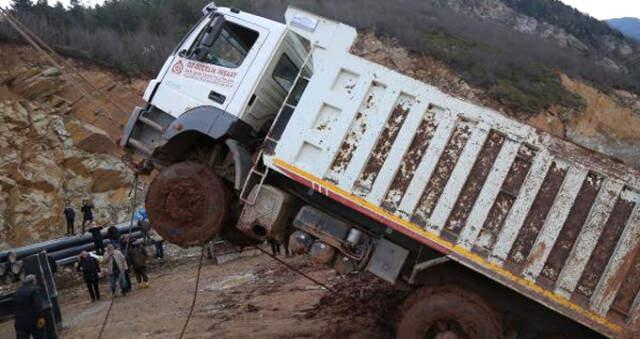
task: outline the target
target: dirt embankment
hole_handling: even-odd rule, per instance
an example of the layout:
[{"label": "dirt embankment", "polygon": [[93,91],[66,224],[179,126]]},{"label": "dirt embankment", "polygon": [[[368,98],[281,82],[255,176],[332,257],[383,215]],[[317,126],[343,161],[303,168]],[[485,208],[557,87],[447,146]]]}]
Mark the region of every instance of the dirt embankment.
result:
[{"label": "dirt embankment", "polygon": [[121,125],[138,101],[141,91],[140,81],[126,81],[106,71],[84,66],[80,75],[93,86],[86,85],[90,99],[83,95],[83,91],[68,81],[68,74],[52,66],[29,47],[1,44],[0,49],[0,249],[41,241],[64,234],[66,229],[62,213],[65,201],[69,200],[76,211],[77,229],[81,218],[79,209],[82,199],[90,198],[95,204],[97,221],[103,223],[124,221],[129,205],[128,195],[133,174],[120,160],[120,152],[114,142],[121,131]]},{"label": "dirt embankment", "polygon": [[568,112],[559,107],[555,107],[539,114],[529,120],[530,124],[558,136],[566,138],[580,145],[618,159],[635,168],[640,168],[640,105],[640,96],[624,91],[616,91],[609,93],[605,93],[583,82],[561,75],[562,84],[571,92],[583,99],[584,105],[582,109]]}]

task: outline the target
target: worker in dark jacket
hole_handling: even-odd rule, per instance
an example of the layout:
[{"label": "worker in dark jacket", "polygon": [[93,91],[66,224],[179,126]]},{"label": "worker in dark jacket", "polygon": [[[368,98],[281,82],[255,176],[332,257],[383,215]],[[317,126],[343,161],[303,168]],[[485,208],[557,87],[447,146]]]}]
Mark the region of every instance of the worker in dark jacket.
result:
[{"label": "worker in dark jacket", "polygon": [[38,339],[45,337],[44,329],[45,327],[44,306],[45,300],[40,288],[36,285],[36,276],[31,274],[26,276],[21,287],[14,293],[15,327],[16,335],[17,339],[27,339],[31,337]]},{"label": "worker in dark jacket", "polygon": [[155,249],[155,258],[158,259],[162,259],[164,256],[164,240],[154,229],[150,229],[150,237],[154,245]]},{"label": "worker in dark jacket", "polygon": [[91,222],[90,226],[89,231],[92,235],[92,236],[94,243],[94,248],[95,252],[99,255],[103,255],[104,253],[104,245],[101,232],[102,228],[101,226],[94,222]]},{"label": "worker in dark jacket", "polygon": [[115,225],[111,225],[107,230],[107,235],[108,239],[110,239],[115,248],[124,251],[124,249],[121,243],[121,238],[120,233],[118,229]]},{"label": "worker in dark jacket", "polygon": [[84,200],[81,209],[83,216],[82,228],[82,232],[84,235],[87,224],[91,223],[94,221],[93,212],[94,207],[92,203],[87,200]]},{"label": "worker in dark jacket", "polygon": [[147,268],[147,260],[148,256],[145,247],[141,244],[136,244],[132,242],[129,246],[129,249],[127,253],[127,263],[133,268],[135,275],[137,283],[138,288],[140,289],[149,287],[148,281]]},{"label": "worker in dark jacket", "polygon": [[92,303],[93,301],[100,300],[99,281],[99,277],[101,270],[98,262],[96,258],[92,257],[87,251],[82,251],[80,255],[78,264],[77,269],[83,273],[83,277],[89,291]]},{"label": "worker in dark jacket", "polygon": [[74,230],[75,212],[73,208],[67,203],[63,212],[65,216],[65,219],[67,223],[67,235],[73,235],[75,234]]}]

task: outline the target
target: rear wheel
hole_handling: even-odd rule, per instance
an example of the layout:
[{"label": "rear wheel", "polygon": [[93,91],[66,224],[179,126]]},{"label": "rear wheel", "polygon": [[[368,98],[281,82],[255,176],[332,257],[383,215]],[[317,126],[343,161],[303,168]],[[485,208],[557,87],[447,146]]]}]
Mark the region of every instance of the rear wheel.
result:
[{"label": "rear wheel", "polygon": [[226,183],[207,166],[195,161],[186,161],[166,167],[154,178],[149,187],[146,200],[146,206],[152,226],[163,238],[170,242],[184,247],[202,245],[221,232],[230,210],[232,194]]},{"label": "rear wheel", "polygon": [[493,309],[477,295],[458,287],[430,287],[420,289],[406,300],[403,306],[400,321],[398,325],[397,338],[458,339],[489,339],[502,338],[503,334],[500,319]]}]

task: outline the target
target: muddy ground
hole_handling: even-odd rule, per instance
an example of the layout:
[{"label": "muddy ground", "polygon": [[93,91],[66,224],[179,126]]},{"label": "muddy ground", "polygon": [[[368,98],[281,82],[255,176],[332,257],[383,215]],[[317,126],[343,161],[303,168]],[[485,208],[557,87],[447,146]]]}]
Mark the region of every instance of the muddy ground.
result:
[{"label": "muddy ground", "polygon": [[[220,265],[206,259],[202,268],[199,292],[193,316],[184,338],[392,338],[398,307],[407,294],[367,274],[339,276],[331,269],[314,265],[305,257],[286,258],[288,263],[344,295],[352,295],[354,300],[327,291],[265,255],[248,255]],[[152,263],[150,271],[151,288],[133,291],[129,296],[116,298],[103,338],[178,338],[188,313],[194,288],[200,250],[173,250],[170,258]],[[107,282],[101,280],[102,301],[91,303],[84,285],[77,278],[72,284],[67,279],[60,298],[65,326],[61,338],[96,338],[110,304]],[[12,321],[0,324],[0,338],[15,338]]]}]

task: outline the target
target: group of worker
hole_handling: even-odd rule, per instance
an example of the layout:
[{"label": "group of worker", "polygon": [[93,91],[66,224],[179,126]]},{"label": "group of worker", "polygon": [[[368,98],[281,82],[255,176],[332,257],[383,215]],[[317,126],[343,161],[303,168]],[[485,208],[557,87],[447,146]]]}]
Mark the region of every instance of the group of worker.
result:
[{"label": "group of worker", "polygon": [[[164,258],[163,240],[151,228],[145,210],[140,208],[136,214],[134,220],[140,227],[142,239],[137,241],[127,234],[121,235],[119,229],[113,224],[107,229],[106,238],[110,241],[105,247],[101,231],[102,227],[96,224],[93,218],[93,204],[84,200],[82,209],[83,215],[83,233],[88,224],[88,231],[93,235],[95,254],[83,250],[78,257],[77,270],[81,272],[92,302],[100,301],[101,297],[99,283],[101,277],[107,277],[112,297],[116,296],[118,291],[124,296],[131,292],[132,288],[130,277],[130,271],[135,275],[138,289],[149,288],[149,281],[147,270],[147,263],[149,256],[146,249],[147,245],[153,244],[155,248],[155,258]],[[22,284],[15,293],[14,297],[15,309],[15,328],[17,338],[45,338],[45,322],[44,311],[45,297],[40,287],[36,282],[37,278],[30,274],[22,277]],[[73,228],[75,213],[68,205],[64,212],[67,222],[68,232],[74,235]],[[19,262],[16,253],[12,252],[9,256],[8,270],[14,273]]]},{"label": "group of worker", "polygon": [[[106,254],[102,233],[103,226],[96,223],[94,219],[93,211],[95,207],[89,198],[82,201],[82,202],[82,235],[87,231],[91,233],[94,242],[95,256],[84,250],[80,255],[77,267],[82,273],[92,302],[99,300],[101,297],[98,282],[102,274],[99,259],[105,264],[106,270],[105,275],[108,276],[112,295],[115,296],[118,288],[123,296],[131,291],[130,268],[133,269],[139,288],[148,288],[147,264],[147,254],[145,246],[152,243],[155,248],[155,258],[164,258],[164,241],[150,226],[148,216],[144,208],[137,209],[133,219],[139,227],[142,235],[142,244],[137,243],[127,235],[121,235],[119,229],[113,224],[107,228],[106,237],[110,242],[106,247]],[[63,213],[67,223],[67,235],[75,235],[75,211],[67,200]]]},{"label": "group of worker", "polygon": [[153,243],[155,250],[155,258],[160,259],[164,258],[164,240],[151,228],[145,209],[141,208],[136,212],[134,219],[140,228],[142,239],[137,241],[128,234],[121,235],[119,229],[113,224],[107,230],[106,234],[110,242],[105,251],[99,226],[92,221],[90,230],[97,229],[98,231],[92,232],[95,246],[95,257],[84,250],[80,255],[77,268],[81,271],[92,301],[100,300],[100,294],[98,281],[102,273],[98,258],[104,263],[106,270],[105,275],[108,277],[112,296],[116,296],[117,289],[124,296],[132,290],[132,286],[130,278],[130,270],[133,270],[139,288],[149,288],[147,265],[148,256],[146,246]]},{"label": "group of worker", "polygon": [[[82,201],[82,204],[80,209],[83,217],[82,224],[82,234],[86,233],[86,226],[94,221],[93,210],[95,208],[93,204],[90,200],[87,199]],[[75,218],[76,214],[74,209],[68,200],[65,204],[65,207],[63,211],[67,225],[67,235],[75,235]]]},{"label": "group of worker", "polygon": [[147,271],[147,266],[148,256],[146,248],[143,243],[139,243],[129,239],[127,236],[123,236],[118,243],[106,245],[106,253],[101,257],[93,255],[86,251],[84,251],[80,254],[77,266],[78,271],[81,271],[92,302],[100,300],[99,280],[103,273],[100,262],[104,263],[104,275],[108,277],[109,284],[112,296],[116,297],[118,289],[122,296],[126,296],[132,289],[130,277],[130,270],[133,270],[137,283],[137,287],[140,289],[149,287],[149,281]]}]

